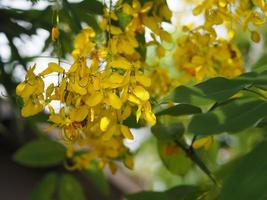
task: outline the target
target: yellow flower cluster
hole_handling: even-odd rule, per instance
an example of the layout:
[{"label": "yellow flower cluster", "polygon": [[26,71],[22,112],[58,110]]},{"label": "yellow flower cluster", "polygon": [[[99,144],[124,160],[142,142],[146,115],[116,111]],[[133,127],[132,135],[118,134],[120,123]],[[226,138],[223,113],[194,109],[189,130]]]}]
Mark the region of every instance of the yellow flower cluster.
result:
[{"label": "yellow flower cluster", "polygon": [[241,54],[239,50],[233,43],[229,42],[224,39],[218,39],[214,38],[209,34],[202,34],[197,31],[195,32],[191,32],[187,35],[178,38],[177,43],[177,48],[174,54],[178,70],[185,72],[187,77],[195,77],[198,82],[206,78],[216,76],[233,77],[241,74],[244,70],[243,65],[243,60]]},{"label": "yellow flower cluster", "polygon": [[[21,114],[25,117],[35,115],[40,112],[46,107],[49,109],[49,121],[53,123],[53,127],[61,128],[61,134],[68,149],[68,156],[73,161],[67,165],[71,169],[84,169],[96,164],[102,169],[107,164],[114,173],[116,167],[115,160],[122,160],[127,168],[133,168],[133,162],[132,157],[123,143],[124,138],[133,140],[133,135],[124,122],[130,115],[135,115],[137,123],[142,118],[150,125],[156,124],[156,118],[151,108],[149,88],[151,84],[151,80],[145,69],[145,61],[137,50],[140,46],[136,35],[144,32],[146,26],[163,40],[170,40],[169,34],[162,29],[160,22],[165,19],[169,19],[171,14],[164,0],[146,2],[142,6],[138,0],[133,0],[131,5],[126,3],[114,8],[105,8],[101,26],[107,37],[107,42],[97,42],[96,32],[90,27],[84,29],[76,37],[72,54],[74,62],[68,70],[55,63],[49,63],[47,68],[39,74],[34,73],[35,66],[28,70],[25,81],[17,86],[17,95],[21,96],[24,102]],[[54,73],[60,76],[58,84],[50,84],[45,90],[43,78]],[[118,26],[118,13],[122,13],[131,20],[124,26]],[[60,102],[60,110],[57,112],[50,102],[55,101]],[[75,154],[77,148],[81,153]]]},{"label": "yellow flower cluster", "polygon": [[[198,5],[192,11],[193,15],[197,16],[203,13],[204,17],[204,23],[196,27],[189,28],[188,26],[183,26],[183,31],[186,32],[184,36],[179,37],[177,41],[177,48],[174,54],[178,70],[185,72],[185,76],[188,79],[196,78],[197,82],[208,77],[220,76],[231,77],[239,75],[244,71],[244,65],[240,51],[234,44],[233,40],[234,38],[236,25],[241,25],[244,30],[250,29],[251,38],[254,42],[260,42],[260,36],[258,32],[252,29],[261,26],[265,23],[267,15],[267,5],[264,0],[251,0],[253,1],[245,0],[240,1],[238,0],[210,0],[204,1],[202,0],[198,1]],[[223,25],[228,31],[229,40],[217,37],[216,26]]]},{"label": "yellow flower cluster", "polygon": [[[193,14],[197,16],[203,12],[205,17],[205,22],[202,27],[207,31],[211,33],[216,34],[214,29],[214,25],[218,25],[225,24],[229,30],[230,35],[235,33],[233,32],[234,25],[242,25],[244,30],[250,29],[254,26],[258,27],[261,26],[265,23],[267,15],[267,5],[265,1],[266,0],[207,0],[203,1],[197,6],[193,10]],[[254,42],[259,42],[259,38],[260,38],[259,34],[255,31],[251,31],[251,37]]]}]

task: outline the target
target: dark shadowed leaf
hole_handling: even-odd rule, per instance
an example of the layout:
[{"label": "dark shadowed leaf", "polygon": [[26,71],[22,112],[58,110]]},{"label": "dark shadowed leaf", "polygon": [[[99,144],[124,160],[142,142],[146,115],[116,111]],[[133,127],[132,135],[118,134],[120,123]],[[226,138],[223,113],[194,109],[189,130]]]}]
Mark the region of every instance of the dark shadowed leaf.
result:
[{"label": "dark shadowed leaf", "polygon": [[206,97],[213,100],[217,102],[222,102],[226,100],[235,94],[239,91],[244,87],[244,84],[237,82],[221,77],[215,77],[217,78],[213,78],[201,83],[196,86],[199,89],[204,93]]},{"label": "dark shadowed leaf", "polygon": [[91,170],[86,170],[82,171],[82,174],[91,181],[102,194],[107,195],[110,193],[110,186],[108,181],[103,172],[98,169],[89,169]]},{"label": "dark shadowed leaf", "polygon": [[214,110],[203,114],[198,114],[193,117],[189,125],[188,131],[193,133],[197,135],[209,135],[216,134],[224,132],[236,132],[252,126],[258,121],[267,115],[267,103],[266,101],[251,99],[242,99],[233,101]]},{"label": "dark shadowed leaf", "polygon": [[188,104],[179,104],[174,106],[173,106],[156,113],[157,116],[163,115],[180,116],[185,115],[189,115],[199,113],[201,113],[201,109],[198,107]]},{"label": "dark shadowed leaf", "polygon": [[37,186],[34,190],[30,196],[30,200],[49,200],[53,199],[54,194],[55,195],[57,187],[58,180],[59,176],[55,173],[53,172],[46,175],[45,176]]},{"label": "dark shadowed leaf", "polygon": [[267,161],[266,157],[267,153],[267,141],[264,141],[248,154],[241,159],[236,166],[224,183],[223,188],[219,200],[253,200],[263,200],[267,199],[267,192],[266,188],[267,184]]},{"label": "dark shadowed leaf", "polygon": [[126,198],[128,200],[196,200],[200,196],[202,192],[199,188],[195,186],[185,185],[180,185],[182,186],[177,186],[164,192],[150,192],[150,191],[127,195]]},{"label": "dark shadowed leaf", "polygon": [[183,134],[185,130],[184,125],[181,123],[175,123],[165,124],[157,123],[156,125],[151,128],[151,130],[153,134],[157,139],[162,140],[168,140],[179,139]]},{"label": "dark shadowed leaf", "polygon": [[180,103],[191,104],[196,106],[203,105],[208,105],[214,103],[214,101],[207,98],[203,92],[199,89],[194,87],[183,86],[179,86],[169,93],[166,97],[161,100],[162,103],[167,103],[171,102]]}]

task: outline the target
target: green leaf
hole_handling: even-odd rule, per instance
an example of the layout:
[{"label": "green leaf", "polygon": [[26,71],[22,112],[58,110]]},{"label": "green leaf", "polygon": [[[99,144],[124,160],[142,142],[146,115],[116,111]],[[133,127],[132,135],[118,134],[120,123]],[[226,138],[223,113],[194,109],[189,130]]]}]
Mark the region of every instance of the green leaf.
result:
[{"label": "green leaf", "polygon": [[78,16],[79,15],[82,15],[84,13],[88,13],[96,15],[100,15],[103,14],[104,5],[98,0],[92,0],[88,1],[82,1],[78,3],[70,3],[70,4],[73,8],[73,10],[77,11]]},{"label": "green leaf", "polygon": [[267,70],[267,54],[265,53],[257,62],[252,65],[252,70],[257,72],[261,72],[265,70]]},{"label": "green leaf", "polygon": [[157,116],[166,115],[176,116],[189,115],[193,114],[200,113],[202,112],[200,108],[189,104],[179,104],[174,106],[173,106],[163,110],[156,113]]},{"label": "green leaf", "polygon": [[182,123],[175,123],[165,124],[157,123],[156,125],[151,128],[151,130],[153,134],[157,139],[162,140],[170,140],[179,139],[183,134],[185,130],[185,129]]},{"label": "green leaf", "polygon": [[244,84],[240,82],[238,82],[221,77],[217,77],[208,80],[197,85],[196,87],[202,91],[206,97],[213,100],[217,102],[222,102],[226,100],[235,94],[239,91],[244,87]]},{"label": "green leaf", "polygon": [[180,103],[191,104],[196,106],[203,105],[208,105],[214,103],[214,101],[207,98],[203,92],[199,89],[194,87],[183,86],[179,86],[169,93],[166,97],[161,100],[161,103],[167,103],[171,102]]},{"label": "green leaf", "polygon": [[92,182],[101,193],[107,196],[110,192],[110,187],[109,183],[107,179],[103,173],[103,172],[98,169],[89,169],[91,170],[86,170],[82,171],[82,174]]},{"label": "green leaf", "polygon": [[267,141],[265,141],[260,144],[253,150],[241,159],[236,166],[224,183],[221,194],[218,200],[253,200],[263,200],[267,198],[267,192],[266,188],[267,184],[267,161],[266,157],[267,153]]},{"label": "green leaf", "polygon": [[234,81],[240,83],[249,85],[260,86],[267,86],[267,71],[265,71],[258,73],[254,72],[246,73],[240,76],[235,78]]},{"label": "green leaf", "polygon": [[[159,155],[165,167],[172,173],[178,175],[184,175],[189,171],[192,164],[192,162],[188,157],[185,152],[181,149],[180,148],[176,143],[172,142],[171,141],[167,142],[163,140],[157,140],[157,144]],[[169,154],[166,154],[166,148],[174,148],[175,150]]]},{"label": "green leaf", "polygon": [[196,200],[200,196],[202,192],[199,188],[195,186],[185,185],[180,185],[182,186],[177,186],[164,192],[153,192],[149,191],[132,194],[126,196],[126,199],[129,200]]},{"label": "green leaf", "polygon": [[127,195],[126,199],[129,200],[170,200],[166,194],[162,192],[158,192],[146,191],[148,192],[143,192]]},{"label": "green leaf", "polygon": [[188,127],[188,131],[193,133],[197,135],[211,135],[220,133],[225,132],[236,132],[253,126],[262,118],[267,115],[267,103],[266,101],[251,99],[238,99],[240,100],[233,101],[225,105],[221,106],[216,109],[212,111],[207,113],[194,115]]},{"label": "green leaf", "polygon": [[83,190],[80,184],[76,179],[75,177],[69,174],[63,174],[60,179],[59,192],[59,200],[85,200],[86,198]]},{"label": "green leaf", "polygon": [[31,194],[30,196],[30,200],[49,200],[53,199],[53,197],[56,191],[58,179],[58,174],[57,174],[53,172],[46,174],[45,176],[34,190]]},{"label": "green leaf", "polygon": [[26,166],[35,167],[45,167],[58,165],[62,163],[66,158],[66,150],[64,146],[57,142],[51,140],[45,139],[39,139],[26,144],[17,151],[14,155],[14,160],[19,163]]},{"label": "green leaf", "polygon": [[267,126],[267,117],[264,117],[257,125],[256,127],[262,128]]}]

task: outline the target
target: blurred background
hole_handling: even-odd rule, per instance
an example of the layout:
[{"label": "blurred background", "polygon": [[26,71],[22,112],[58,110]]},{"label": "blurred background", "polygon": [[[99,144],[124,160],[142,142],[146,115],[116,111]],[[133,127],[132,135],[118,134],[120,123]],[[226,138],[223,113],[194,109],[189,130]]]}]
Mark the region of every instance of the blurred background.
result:
[{"label": "blurred background", "polygon": [[[104,170],[104,175],[97,171],[90,171],[85,173],[75,172],[69,172],[62,166],[39,168],[26,167],[15,162],[12,156],[22,145],[38,137],[57,137],[58,131],[54,130],[50,133],[44,133],[47,117],[46,112],[24,120],[20,115],[20,110],[22,103],[16,96],[15,91],[16,85],[24,79],[27,68],[36,63],[38,73],[46,67],[48,62],[57,61],[58,55],[50,37],[50,31],[55,23],[55,11],[59,10],[60,21],[61,55],[63,66],[68,67],[72,60],[70,53],[72,49],[72,42],[74,37],[83,27],[90,26],[97,28],[97,21],[103,10],[103,1],[91,0],[78,1],[72,0],[63,0],[61,5],[52,0],[0,0],[0,125],[0,198],[5,200],[30,199],[34,190],[47,173],[70,174],[80,182],[87,199],[120,199],[124,194],[147,190],[163,191],[179,184],[211,184],[205,174],[201,171],[188,160],[185,155],[173,156],[170,160],[163,162],[157,152],[159,147],[156,140],[152,135],[149,127],[132,129],[135,137],[135,141],[124,141],[135,155],[135,166],[133,172],[121,166],[116,174],[112,175],[108,170]],[[216,137],[210,151],[199,151],[201,157],[212,171],[216,172],[218,176],[225,176],[227,167],[220,170],[221,166],[228,165],[233,160],[249,151],[252,146],[262,139],[261,129],[251,128],[245,132],[229,136],[225,134]],[[188,1],[176,0],[167,0],[168,4],[173,13],[172,23],[163,25],[175,38],[181,33],[181,26],[192,21],[198,25],[203,21],[202,17],[191,16],[192,6]],[[237,44],[241,50],[246,64],[246,70],[249,71],[251,67],[256,67],[264,56],[266,43],[263,39],[259,44],[253,44],[247,39],[248,35],[240,31],[236,40]],[[159,62],[167,68],[173,66],[173,59],[172,55],[176,45],[164,44],[168,54],[163,59],[156,58],[152,48],[148,53],[148,63]],[[223,27],[218,27],[218,32],[221,37],[228,37]],[[57,77],[48,77],[47,82],[57,81]],[[260,31],[266,36],[266,27]],[[149,33],[145,40],[150,41]]]}]

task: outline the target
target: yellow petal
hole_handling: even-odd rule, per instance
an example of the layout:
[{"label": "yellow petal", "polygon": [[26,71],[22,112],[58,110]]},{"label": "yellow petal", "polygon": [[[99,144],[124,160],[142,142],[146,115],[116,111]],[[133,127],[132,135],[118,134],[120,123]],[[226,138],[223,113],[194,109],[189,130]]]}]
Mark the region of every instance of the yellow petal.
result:
[{"label": "yellow petal", "polygon": [[156,117],[152,111],[145,111],[144,116],[144,117],[148,124],[152,125],[152,126],[156,124]]},{"label": "yellow petal", "polygon": [[252,1],[254,5],[259,7],[264,10],[266,4],[264,0],[252,0]]},{"label": "yellow petal", "polygon": [[95,113],[93,108],[91,108],[90,111],[90,121],[93,122],[94,121]]},{"label": "yellow petal", "polygon": [[59,73],[63,73],[64,71],[64,69],[57,64],[52,62],[50,63],[48,63],[48,67],[38,75],[40,76],[44,76],[51,73],[55,72]]},{"label": "yellow petal", "polygon": [[156,34],[158,35],[160,33],[160,29],[158,23],[158,22],[154,17],[150,17],[144,16],[143,18],[143,22],[145,26],[146,26],[150,29]]},{"label": "yellow petal", "polygon": [[126,119],[130,116],[131,112],[131,106],[127,105],[123,111],[122,115],[120,117],[122,121]]},{"label": "yellow petal", "polygon": [[193,143],[193,148],[198,149],[202,147],[206,148],[204,149],[209,149],[213,142],[213,137],[211,136],[209,137],[204,137],[197,140]]},{"label": "yellow petal", "polygon": [[134,95],[140,99],[140,100],[145,101],[149,100],[150,96],[148,92],[141,86],[137,86],[135,87],[134,87],[133,91]]},{"label": "yellow petal", "polygon": [[86,106],[82,106],[78,108],[72,108],[70,112],[70,117],[71,121],[75,121],[80,122],[84,120],[87,116],[89,112],[87,107]]},{"label": "yellow petal", "polygon": [[113,59],[109,64],[109,66],[116,68],[126,69],[130,69],[131,68],[131,64],[126,58],[122,57],[115,57],[117,58],[113,58]]},{"label": "yellow petal", "polygon": [[134,13],[133,10],[129,4],[125,3],[124,3],[122,7],[123,8],[123,12],[128,15],[132,15]]},{"label": "yellow petal", "polygon": [[142,112],[142,107],[143,106],[139,105],[137,110],[136,113],[136,121],[138,122],[141,116]]},{"label": "yellow petal", "polygon": [[24,106],[21,111],[21,113],[23,117],[27,117],[32,116],[37,114],[43,110],[43,105],[39,103],[33,104],[34,103],[30,100],[28,100],[28,101]]},{"label": "yellow petal", "polygon": [[165,49],[160,45],[158,45],[156,49],[157,54],[160,58],[165,56]]},{"label": "yellow petal", "polygon": [[147,101],[144,105],[144,117],[148,124],[153,125],[157,124],[156,123],[156,117],[152,111],[151,108],[151,104],[148,102]]},{"label": "yellow petal", "polygon": [[102,117],[100,123],[100,128],[102,131],[106,131],[109,125],[111,120],[107,117]]},{"label": "yellow petal", "polygon": [[103,99],[103,94],[102,96],[101,92],[98,92],[98,91],[92,94],[93,95],[88,96],[86,100],[86,104],[91,107],[98,105]]},{"label": "yellow petal", "polygon": [[[111,34],[116,35],[118,35],[122,33],[122,31],[119,27],[113,26],[111,24],[110,30]],[[109,25],[107,28],[109,29]]]},{"label": "yellow petal", "polygon": [[124,164],[127,168],[132,170],[134,167],[134,163],[133,156],[126,156],[123,161]]},{"label": "yellow petal", "polygon": [[144,86],[146,87],[150,87],[151,83],[151,79],[148,77],[144,75],[136,75],[135,77],[137,82],[138,82]]},{"label": "yellow petal", "polygon": [[130,130],[127,126],[123,125],[120,125],[120,128],[121,132],[125,138],[130,139],[128,140],[133,140],[134,138]]},{"label": "yellow petal", "polygon": [[53,122],[54,123],[59,125],[63,123],[63,122],[62,118],[58,115],[53,114],[49,116],[49,121]]},{"label": "yellow petal", "polygon": [[198,5],[198,6],[194,8],[192,12],[194,16],[196,16],[202,13],[205,6],[202,4]]},{"label": "yellow petal", "polygon": [[167,5],[163,5],[159,10],[161,16],[163,17],[168,21],[170,21],[172,16],[172,12],[171,11]]},{"label": "yellow petal", "polygon": [[53,83],[49,85],[46,90],[46,97],[50,97],[54,90],[54,84]]},{"label": "yellow petal", "polygon": [[163,40],[167,42],[172,42],[172,39],[171,34],[167,33],[169,32],[163,31],[161,30],[159,34],[162,41]]},{"label": "yellow petal", "polygon": [[103,135],[101,139],[104,141],[110,140],[115,132],[117,131],[117,125],[115,124],[116,125],[112,125]]},{"label": "yellow petal", "polygon": [[26,86],[27,85],[23,82],[24,83],[19,83],[21,84],[17,85],[16,90],[16,94],[19,96],[21,96]]},{"label": "yellow petal", "polygon": [[77,80],[74,84],[70,84],[72,91],[81,95],[85,95],[87,92],[86,88],[80,86],[77,82]]},{"label": "yellow petal", "polygon": [[74,64],[73,63],[67,73],[70,74],[68,73],[72,73],[76,71],[79,65],[78,65],[76,61]]},{"label": "yellow petal", "polygon": [[152,8],[153,4],[153,2],[151,1],[147,2],[143,5],[143,6],[140,12],[142,13],[146,13]]},{"label": "yellow petal", "polygon": [[137,105],[140,105],[141,103],[141,101],[135,96],[131,94],[131,95],[128,96],[128,100],[133,103]]},{"label": "yellow petal", "polygon": [[123,82],[124,78],[125,77],[117,73],[113,73],[109,78],[109,82],[113,84],[118,84]]},{"label": "yellow petal", "polygon": [[110,92],[108,95],[108,100],[109,106],[110,104],[113,108],[117,109],[120,109],[122,105],[122,102],[118,96],[114,93]]}]

